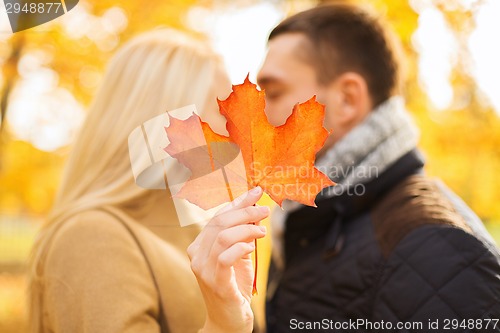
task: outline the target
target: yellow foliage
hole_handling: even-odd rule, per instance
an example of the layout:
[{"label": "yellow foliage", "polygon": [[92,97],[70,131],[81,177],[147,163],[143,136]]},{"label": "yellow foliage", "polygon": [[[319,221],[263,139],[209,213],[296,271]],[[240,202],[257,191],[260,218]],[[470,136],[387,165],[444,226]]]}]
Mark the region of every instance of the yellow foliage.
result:
[{"label": "yellow foliage", "polygon": [[[456,98],[470,100],[467,105],[448,110],[440,111],[433,108],[418,82],[418,56],[412,44],[412,35],[417,27],[418,15],[410,6],[409,1],[391,0],[354,0],[353,2],[373,6],[396,32],[402,43],[406,68],[406,79],[404,89],[407,105],[421,131],[420,147],[427,157],[426,171],[429,175],[439,177],[451,188],[485,221],[500,223],[500,176],[497,171],[500,170],[500,117],[490,108],[479,103],[478,89],[476,84],[463,67],[467,56],[463,49],[459,56],[461,60],[457,62],[451,78]],[[459,40],[465,39],[471,31],[472,14],[468,11],[447,11],[438,1],[434,2],[442,10],[449,26]]]}]

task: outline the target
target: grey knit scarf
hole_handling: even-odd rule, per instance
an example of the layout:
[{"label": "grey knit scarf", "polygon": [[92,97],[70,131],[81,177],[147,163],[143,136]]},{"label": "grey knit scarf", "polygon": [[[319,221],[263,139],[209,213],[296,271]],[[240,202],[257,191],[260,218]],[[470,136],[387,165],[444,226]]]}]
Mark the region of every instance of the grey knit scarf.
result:
[{"label": "grey knit scarf", "polygon": [[[319,194],[317,200],[336,196],[348,191],[354,195],[362,194],[363,189],[362,185],[377,177],[401,157],[416,147],[418,140],[418,131],[414,125],[412,120],[405,108],[403,98],[398,95],[389,99],[370,112],[368,116],[357,126],[341,139],[321,157],[316,162],[316,167],[329,176],[337,185],[326,190]],[[274,209],[271,218],[273,249],[272,253],[274,261],[279,268],[283,268],[283,237],[286,226],[285,222],[288,214],[302,207],[298,202],[284,201],[282,209]],[[314,228],[314,221],[311,221],[311,228]]]}]

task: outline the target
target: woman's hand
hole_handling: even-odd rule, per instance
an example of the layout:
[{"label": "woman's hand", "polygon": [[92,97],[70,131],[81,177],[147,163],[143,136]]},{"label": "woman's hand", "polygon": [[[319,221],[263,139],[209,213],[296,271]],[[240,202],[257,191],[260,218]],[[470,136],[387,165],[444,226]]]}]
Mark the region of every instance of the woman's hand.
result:
[{"label": "woman's hand", "polygon": [[209,222],[188,249],[192,269],[195,274],[201,289],[207,309],[207,319],[203,329],[204,333],[234,332],[243,333],[253,331],[253,313],[250,306],[254,276],[251,255],[255,248],[254,239],[265,237],[266,228],[256,224],[269,215],[269,207],[253,206],[262,195],[261,187],[256,187],[236,199],[218,212],[214,218]]}]

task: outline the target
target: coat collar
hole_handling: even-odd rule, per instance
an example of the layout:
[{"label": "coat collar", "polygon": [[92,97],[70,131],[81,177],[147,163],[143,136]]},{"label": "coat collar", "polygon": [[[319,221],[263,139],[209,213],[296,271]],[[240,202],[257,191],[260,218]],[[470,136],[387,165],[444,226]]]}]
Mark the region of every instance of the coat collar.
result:
[{"label": "coat collar", "polygon": [[354,217],[368,210],[386,193],[401,181],[410,175],[423,172],[424,160],[423,155],[416,149],[414,149],[404,155],[377,177],[365,184],[361,184],[352,191],[346,191],[332,198],[323,200],[317,203],[318,207],[325,205],[332,205],[335,212],[347,219]]}]

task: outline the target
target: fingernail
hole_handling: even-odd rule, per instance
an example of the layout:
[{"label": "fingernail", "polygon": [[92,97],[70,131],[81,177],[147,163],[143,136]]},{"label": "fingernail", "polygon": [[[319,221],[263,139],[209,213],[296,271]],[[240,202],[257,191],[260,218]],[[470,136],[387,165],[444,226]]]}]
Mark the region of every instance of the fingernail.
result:
[{"label": "fingernail", "polygon": [[259,229],[264,233],[266,233],[267,229],[265,226],[259,226]]},{"label": "fingernail", "polygon": [[258,186],[254,188],[249,192],[254,195],[258,195],[260,194],[262,190],[260,186]]},{"label": "fingernail", "polygon": [[259,210],[263,213],[268,214],[270,210],[269,211],[269,207],[265,206],[259,206]]}]

